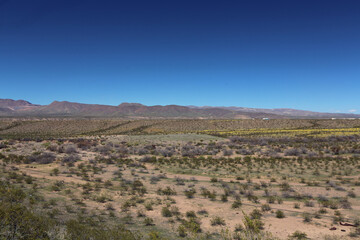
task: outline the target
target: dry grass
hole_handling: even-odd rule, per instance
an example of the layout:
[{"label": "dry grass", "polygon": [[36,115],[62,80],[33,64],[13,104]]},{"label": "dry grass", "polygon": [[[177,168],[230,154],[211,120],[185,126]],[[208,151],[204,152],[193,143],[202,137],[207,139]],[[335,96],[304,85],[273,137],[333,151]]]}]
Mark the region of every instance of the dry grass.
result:
[{"label": "dry grass", "polygon": [[293,135],[333,135],[355,134],[359,133],[360,120],[292,120],[288,119],[260,120],[198,120],[194,119],[168,120],[139,120],[99,119],[88,120],[82,119],[52,119],[48,120],[4,120],[0,121],[0,136],[6,137],[23,138],[34,138],[39,137],[43,138],[97,135],[111,135],[164,134],[193,133],[200,133],[222,135],[226,136],[235,135],[270,135],[274,136],[279,134],[292,136]]}]

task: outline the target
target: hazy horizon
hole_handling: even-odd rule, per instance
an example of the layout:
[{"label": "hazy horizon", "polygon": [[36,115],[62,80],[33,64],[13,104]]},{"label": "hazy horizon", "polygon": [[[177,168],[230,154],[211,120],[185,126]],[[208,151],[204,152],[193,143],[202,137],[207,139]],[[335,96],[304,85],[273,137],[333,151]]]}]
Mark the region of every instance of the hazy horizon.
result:
[{"label": "hazy horizon", "polygon": [[125,103],[132,104],[140,104],[146,106],[173,106],[171,105],[178,106],[182,106],[192,108],[244,108],[244,112],[247,109],[264,109],[268,110],[283,109],[288,109],[305,111],[309,111],[323,113],[336,113],[353,114],[357,114],[357,111],[353,110],[351,110],[347,112],[339,112],[341,111],[334,112],[316,111],[305,109],[300,109],[283,107],[267,108],[257,107],[253,107],[230,105],[227,106],[223,105],[192,105],[168,104],[157,104],[149,105],[139,102],[128,102],[126,101],[115,104],[108,104],[96,103],[76,102],[65,100],[53,100],[47,103],[43,104],[36,103],[29,101],[25,99],[8,99],[10,98],[4,99],[0,98],[0,100],[7,100],[22,101],[26,101],[32,104],[37,105],[44,106],[49,105],[55,102],[65,102],[74,103],[94,105],[114,106],[118,106]]}]

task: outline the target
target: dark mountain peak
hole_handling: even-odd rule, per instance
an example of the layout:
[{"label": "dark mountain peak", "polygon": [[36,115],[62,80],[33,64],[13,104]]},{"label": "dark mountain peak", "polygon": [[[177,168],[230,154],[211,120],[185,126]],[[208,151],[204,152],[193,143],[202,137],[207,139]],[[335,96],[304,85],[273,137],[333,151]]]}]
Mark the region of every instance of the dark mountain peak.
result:
[{"label": "dark mountain peak", "polygon": [[[36,105],[24,100],[3,99],[2,99],[0,99],[0,108],[2,109],[1,111],[2,113],[7,112],[21,111],[31,109],[33,109],[40,106],[38,105]],[[8,111],[9,110],[11,111]]]},{"label": "dark mountain peak", "polygon": [[8,107],[23,106],[28,106],[35,105],[27,101],[23,100],[4,99],[0,99],[0,106],[4,107]]}]

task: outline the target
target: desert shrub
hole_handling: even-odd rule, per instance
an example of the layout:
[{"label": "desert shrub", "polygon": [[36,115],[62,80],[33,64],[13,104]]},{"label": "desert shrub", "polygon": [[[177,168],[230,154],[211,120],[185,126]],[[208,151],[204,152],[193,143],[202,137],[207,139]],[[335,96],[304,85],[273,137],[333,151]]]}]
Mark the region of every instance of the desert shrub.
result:
[{"label": "desert shrub", "polygon": [[76,142],[77,147],[83,150],[87,150],[94,146],[96,146],[97,143],[94,141],[86,139],[79,139],[77,143]]},{"label": "desert shrub", "polygon": [[205,198],[207,198],[209,196],[210,192],[209,190],[204,187],[201,187],[201,193],[200,194]]},{"label": "desert shrub", "polygon": [[239,224],[237,224],[236,226],[235,224],[235,228],[234,231],[237,232],[241,232],[245,230],[243,225]]},{"label": "desert shrub", "polygon": [[308,223],[309,222],[313,221],[312,220],[312,215],[309,213],[303,213],[303,221]]},{"label": "desert shrub", "polygon": [[281,191],[290,191],[291,189],[290,185],[288,184],[290,183],[284,182],[280,184]]},{"label": "desert shrub", "polygon": [[352,198],[356,198],[356,195],[354,191],[349,191],[347,195],[347,196]]},{"label": "desert shrub", "polygon": [[41,164],[47,164],[52,163],[54,162],[56,158],[54,154],[52,153],[45,152],[45,153],[38,154],[34,154],[30,156],[28,156],[25,163],[31,163],[35,162]]},{"label": "desert shrub", "polygon": [[50,187],[50,188],[52,191],[56,191],[57,192],[62,190],[64,186],[64,182],[62,181],[55,181]]},{"label": "desert shrub", "polygon": [[196,218],[197,217],[195,211],[187,211],[186,213],[186,217],[191,218]]},{"label": "desert shrub", "polygon": [[270,196],[267,198],[267,202],[270,204],[271,204],[275,203],[276,199],[276,197],[274,196]]},{"label": "desert shrub", "polygon": [[324,208],[320,208],[318,212],[321,214],[326,214],[328,211]]},{"label": "desert shrub", "polygon": [[151,184],[157,184],[160,180],[160,178],[156,176],[151,176],[150,181]]},{"label": "desert shrub", "polygon": [[147,216],[144,220],[144,224],[147,226],[151,226],[154,225],[154,220],[152,218],[148,217]]},{"label": "desert shrub", "polygon": [[194,182],[198,182],[198,181],[195,177],[191,177],[190,180],[190,181]]},{"label": "desert shrub", "polygon": [[320,201],[319,201],[322,206],[322,207],[334,209],[338,209],[339,207],[339,202],[335,200],[331,200],[327,199],[328,200]]},{"label": "desert shrub", "polygon": [[76,145],[70,144],[68,145],[62,146],[64,150],[63,151],[64,153],[69,154],[77,153],[77,149]]},{"label": "desert shrub", "polygon": [[296,148],[290,148],[292,149],[288,149],[284,151],[284,155],[287,156],[300,156],[303,152],[300,150]]},{"label": "desert shrub", "polygon": [[[3,143],[0,143],[0,149],[4,149],[8,147],[7,144]],[[1,140],[1,139],[0,138],[0,140]]]},{"label": "desert shrub", "polygon": [[171,205],[170,210],[173,216],[179,216],[180,214],[179,208],[176,206],[172,206]]},{"label": "desert shrub", "polygon": [[261,219],[262,215],[261,211],[257,209],[254,209],[250,214],[251,219]]},{"label": "desert shrub", "polygon": [[137,193],[141,196],[143,196],[146,192],[147,194],[147,190],[143,183],[138,179],[134,180],[130,185],[131,189],[133,194]]},{"label": "desert shrub", "polygon": [[187,235],[186,229],[184,225],[179,225],[177,229],[177,231],[180,237],[186,237]]},{"label": "desert shrub", "polygon": [[144,205],[145,209],[148,211],[154,210],[153,209],[153,203],[151,202],[146,202]]},{"label": "desert shrub", "polygon": [[263,212],[270,211],[271,209],[270,205],[268,204],[263,204],[261,207],[261,208]]},{"label": "desert shrub", "polygon": [[159,188],[158,187],[157,194],[161,195],[172,196],[170,195],[175,195],[177,194],[175,190],[168,186],[165,189]]},{"label": "desert shrub", "polygon": [[199,209],[201,210],[197,211],[198,214],[203,215],[207,215],[208,213],[209,212],[205,209]]},{"label": "desert shrub", "polygon": [[0,181],[0,236],[5,239],[49,239],[48,232],[52,225],[52,221],[48,219],[44,216],[38,215],[33,212],[23,205],[23,200],[24,202],[26,196],[24,192],[20,189],[13,188],[4,184]]},{"label": "desert shrub", "polygon": [[170,157],[174,155],[175,151],[172,149],[167,148],[165,149],[158,150],[158,153],[164,157]]},{"label": "desert shrub", "polygon": [[321,215],[319,211],[314,213],[314,218],[321,219]]},{"label": "desert shrub", "polygon": [[360,227],[356,227],[355,229],[350,232],[349,236],[355,238],[356,238],[360,237]]},{"label": "desert shrub", "polygon": [[185,180],[179,177],[177,177],[175,178],[176,184],[177,185],[185,185]]},{"label": "desert shrub", "polygon": [[236,177],[236,180],[240,181],[238,180],[244,180],[245,178],[241,176],[237,176],[239,177]]},{"label": "desert shrub", "polygon": [[279,210],[277,210],[276,213],[276,217],[279,218],[285,218],[285,215],[283,211]]},{"label": "desert shrub", "polygon": [[226,194],[222,194],[221,197],[221,201],[223,202],[227,202],[228,200],[228,198]]},{"label": "desert shrub", "polygon": [[200,223],[197,218],[188,218],[187,220],[183,219],[181,221],[181,225],[183,225],[185,229],[191,233],[198,233],[202,232],[201,226]]},{"label": "desert shrub", "polygon": [[231,150],[223,150],[223,155],[225,156],[229,156],[233,155],[233,151]]},{"label": "desert shrub", "polygon": [[307,207],[314,207],[314,202],[307,200],[304,202],[304,205]]},{"label": "desert shrub", "polygon": [[185,196],[188,198],[193,198],[195,193],[196,193],[196,190],[193,188],[189,189],[188,189],[184,191]]},{"label": "desert shrub", "polygon": [[208,197],[211,201],[215,201],[216,199],[216,197],[217,195],[215,190],[213,190],[213,191],[208,193]]},{"label": "desert shrub", "polygon": [[345,221],[344,220],[344,218],[340,211],[336,210],[334,213],[335,216],[333,216],[333,223],[336,224],[339,222]]},{"label": "desert shrub", "polygon": [[104,182],[104,186],[105,188],[109,188],[109,187],[113,186],[113,184],[111,180],[108,180]]},{"label": "desert shrub", "polygon": [[355,227],[359,227],[360,225],[360,218],[355,218],[357,219],[354,219],[353,225],[354,223]]},{"label": "desert shrub", "polygon": [[212,177],[210,180],[210,182],[214,183],[219,181],[218,180],[216,177]]},{"label": "desert shrub", "polygon": [[59,172],[60,172],[58,168],[54,168],[53,170],[52,168],[52,173],[54,176],[58,176]]},{"label": "desert shrub", "polygon": [[105,208],[106,210],[111,211],[115,210],[112,204],[111,203],[107,203],[105,206]]},{"label": "desert shrub", "polygon": [[156,162],[156,157],[154,156],[150,157],[152,156],[144,156],[141,160],[140,158],[140,162],[147,163],[151,163]]},{"label": "desert shrub", "polygon": [[161,211],[162,216],[165,217],[172,217],[173,215],[169,208],[167,207],[163,207]]},{"label": "desert shrub", "polygon": [[[94,199],[95,201],[100,203],[104,203],[109,200],[108,199],[105,195],[97,195],[99,196],[95,196]],[[124,204],[121,206],[125,209],[126,208],[126,204]]]},{"label": "desert shrub", "polygon": [[254,219],[250,217],[243,212],[244,217],[243,222],[244,226],[246,230],[255,233],[259,233],[262,228],[263,230],[264,223],[259,219]]},{"label": "desert shrub", "polygon": [[341,208],[346,209],[352,209],[352,207],[350,201],[346,198],[341,198],[340,200],[339,198],[339,203],[341,207]]},{"label": "desert shrub", "polygon": [[248,200],[254,203],[259,203],[259,197],[255,195],[251,194],[253,193],[248,193],[247,196]]},{"label": "desert shrub", "polygon": [[71,167],[75,165],[73,164],[81,159],[80,158],[79,156],[75,154],[70,154],[72,155],[67,155],[62,158],[61,161],[62,164],[65,164]]},{"label": "desert shrub", "polygon": [[29,176],[26,176],[25,178],[25,182],[28,184],[32,184],[33,182],[33,177]]},{"label": "desert shrub", "polygon": [[307,236],[307,234],[303,232],[297,231],[295,231],[291,236],[290,234],[289,239],[292,240],[305,240],[310,239]]},{"label": "desert shrub", "polygon": [[137,209],[137,217],[141,218],[142,217],[146,217],[146,215],[143,209],[139,209],[138,211]]},{"label": "desert shrub", "polygon": [[226,221],[222,218],[218,216],[213,217],[210,221],[212,226],[222,225],[226,225],[225,222]]},{"label": "desert shrub", "polygon": [[57,152],[58,150],[58,146],[54,144],[50,144],[52,145],[49,145],[45,148],[48,150],[53,152]]},{"label": "desert shrub", "polygon": [[242,205],[242,203],[240,199],[239,199],[237,200],[236,200],[233,202],[231,207],[234,209],[240,208]]}]

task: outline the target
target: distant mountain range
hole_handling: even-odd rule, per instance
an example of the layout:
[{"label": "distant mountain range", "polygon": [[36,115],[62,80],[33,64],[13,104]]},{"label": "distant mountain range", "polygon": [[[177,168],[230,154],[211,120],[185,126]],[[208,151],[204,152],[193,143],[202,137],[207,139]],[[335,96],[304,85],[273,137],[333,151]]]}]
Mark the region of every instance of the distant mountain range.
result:
[{"label": "distant mountain range", "polygon": [[240,119],[263,118],[272,118],[276,119],[283,118],[360,118],[359,114],[333,113],[324,113],[284,108],[270,109],[263,109],[239,107],[217,107],[205,106],[201,107],[195,106],[190,106],[168,105],[164,106],[158,105],[152,106],[148,106],[138,103],[122,103],[116,106],[93,104],[87,104],[63,101],[55,101],[48,105],[36,105],[24,100],[0,99],[0,117],[83,117],[124,118],[193,118],[216,119]]}]

